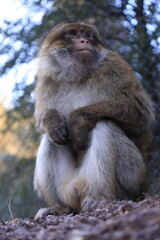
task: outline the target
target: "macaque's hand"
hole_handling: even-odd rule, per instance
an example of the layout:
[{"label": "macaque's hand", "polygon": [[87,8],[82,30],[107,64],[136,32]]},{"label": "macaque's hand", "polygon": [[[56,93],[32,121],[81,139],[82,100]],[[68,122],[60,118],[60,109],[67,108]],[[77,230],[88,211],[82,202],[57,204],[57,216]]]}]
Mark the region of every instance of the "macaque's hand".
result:
[{"label": "macaque's hand", "polygon": [[86,149],[87,145],[88,147],[89,141],[90,133],[93,128],[95,125],[95,120],[90,119],[87,117],[82,113],[80,113],[76,110],[75,110],[67,116],[67,125],[69,137],[69,139],[71,142],[72,147],[74,151],[78,152],[78,151]]},{"label": "macaque's hand", "polygon": [[66,122],[65,118],[55,109],[48,109],[43,112],[40,122],[39,127],[41,130],[42,131],[47,133],[49,137],[52,142],[60,145],[64,145],[67,144],[68,140],[68,138]]}]

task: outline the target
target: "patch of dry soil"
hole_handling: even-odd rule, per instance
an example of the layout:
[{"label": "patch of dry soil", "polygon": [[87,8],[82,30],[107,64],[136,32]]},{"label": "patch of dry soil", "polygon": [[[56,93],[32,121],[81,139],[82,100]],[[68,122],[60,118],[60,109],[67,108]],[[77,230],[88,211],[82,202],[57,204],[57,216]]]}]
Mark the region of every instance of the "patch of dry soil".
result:
[{"label": "patch of dry soil", "polygon": [[0,240],[56,240],[93,240],[97,239],[110,240],[160,240],[160,196],[155,197],[147,197],[142,201],[138,202],[128,201],[114,201],[102,207],[96,209],[92,212],[81,213],[77,215],[69,214],[71,215],[55,216],[49,216],[44,219],[40,218],[36,220],[32,219],[23,220],[19,219],[14,219],[6,223],[3,220],[0,225]]}]

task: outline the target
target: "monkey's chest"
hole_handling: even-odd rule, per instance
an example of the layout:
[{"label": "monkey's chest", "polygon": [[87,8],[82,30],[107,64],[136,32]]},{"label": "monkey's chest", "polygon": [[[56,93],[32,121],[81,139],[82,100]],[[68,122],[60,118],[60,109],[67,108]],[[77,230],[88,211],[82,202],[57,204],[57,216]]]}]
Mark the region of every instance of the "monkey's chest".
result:
[{"label": "monkey's chest", "polygon": [[50,108],[54,108],[61,112],[64,116],[65,115],[69,113],[75,109],[77,109],[77,108],[89,105],[92,103],[93,103],[93,99],[90,93],[89,92],[87,93],[84,91],[79,91],[73,90],[75,91],[61,91],[54,95],[55,96],[51,99],[50,100]]}]

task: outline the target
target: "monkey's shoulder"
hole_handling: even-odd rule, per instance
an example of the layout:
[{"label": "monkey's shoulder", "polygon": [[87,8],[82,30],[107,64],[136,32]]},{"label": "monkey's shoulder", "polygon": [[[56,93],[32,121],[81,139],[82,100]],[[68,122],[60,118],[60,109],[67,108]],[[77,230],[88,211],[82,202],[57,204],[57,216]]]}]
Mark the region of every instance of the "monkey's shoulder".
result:
[{"label": "monkey's shoulder", "polygon": [[109,74],[114,72],[117,76],[126,75],[128,74],[133,75],[133,71],[131,67],[118,52],[114,51],[110,51],[106,56],[101,64],[101,67],[106,70],[107,73]]},{"label": "monkey's shoulder", "polygon": [[94,73],[93,75],[94,79],[99,79],[100,84],[102,81],[103,83],[108,85],[109,84],[113,86],[122,87],[127,87],[136,89],[141,87],[141,85],[136,77],[134,72],[129,64],[123,59],[118,52],[114,51],[110,51],[105,57],[101,63],[100,64],[100,65]]}]

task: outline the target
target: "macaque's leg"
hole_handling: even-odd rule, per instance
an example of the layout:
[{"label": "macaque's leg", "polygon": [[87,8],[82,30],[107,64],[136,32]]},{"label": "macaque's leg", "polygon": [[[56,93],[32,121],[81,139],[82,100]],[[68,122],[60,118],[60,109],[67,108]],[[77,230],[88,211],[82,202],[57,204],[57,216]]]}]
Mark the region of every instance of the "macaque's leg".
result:
[{"label": "macaque's leg", "polygon": [[[40,197],[46,201],[48,205],[53,207],[50,209],[46,208],[49,214],[55,210],[56,216],[59,209],[60,210],[66,212],[65,204],[64,206],[63,202],[63,198],[65,193],[66,186],[71,180],[74,176],[75,172],[75,162],[73,158],[72,152],[69,147],[70,146],[64,145],[65,146],[55,145],[48,139],[47,135],[44,135],[41,142],[38,152],[36,163],[34,179],[34,187]],[[38,216],[45,216],[44,209],[39,212]]]},{"label": "macaque's leg", "polygon": [[116,157],[110,129],[107,122],[103,121],[99,121],[96,125],[92,132],[91,136],[90,145],[88,149],[84,155],[83,164],[81,168],[79,173],[81,178],[86,180],[86,190],[84,187],[84,193],[81,206],[83,211],[90,210],[106,200],[110,201],[116,198],[116,188],[115,165],[115,159]]},{"label": "macaque's leg", "polygon": [[108,201],[119,198],[124,197],[121,191],[121,185],[128,191],[134,192],[139,191],[139,187],[143,180],[146,172],[146,169],[143,160],[139,151],[132,141],[128,139],[123,131],[115,124],[111,122],[101,121],[96,124],[96,127],[92,130],[90,145],[84,156],[83,160],[83,164],[80,170],[78,183],[80,187],[80,182],[84,183],[82,190],[81,206],[84,211],[93,209],[97,205],[104,204],[105,200]]},{"label": "macaque's leg", "polygon": [[139,197],[141,193],[141,188],[145,181],[146,177],[146,166],[143,158],[139,150],[134,143],[130,140],[126,136],[120,128],[118,131],[118,127],[115,126],[115,130],[113,136],[115,140],[116,152],[116,176],[119,183],[119,185],[123,187],[123,191],[122,191],[117,194],[119,198],[124,198],[126,196],[133,199]]},{"label": "macaque's leg", "polygon": [[52,144],[45,135],[42,140],[38,153],[35,171],[34,185],[38,193],[52,208],[48,209],[41,211],[40,215],[53,214],[57,214],[58,210],[68,213],[67,207],[76,210],[89,211],[96,207],[114,199],[124,198],[127,192],[135,193],[139,192],[141,183],[143,182],[146,172],[146,168],[141,155],[134,143],[128,139],[123,131],[114,123],[107,121],[99,121],[96,125],[92,132],[89,147],[79,155],[79,159],[75,159],[71,149],[69,145],[61,146]]}]

